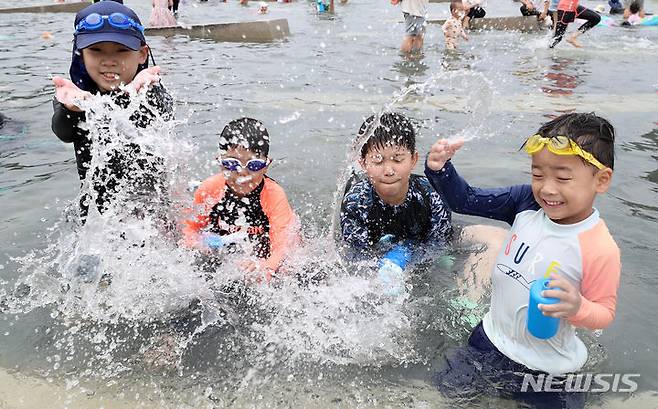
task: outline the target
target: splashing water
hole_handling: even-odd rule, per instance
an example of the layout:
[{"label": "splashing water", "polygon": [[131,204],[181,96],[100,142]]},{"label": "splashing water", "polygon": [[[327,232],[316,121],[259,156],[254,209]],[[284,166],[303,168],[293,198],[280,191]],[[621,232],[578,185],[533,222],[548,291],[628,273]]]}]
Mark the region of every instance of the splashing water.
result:
[{"label": "splashing water", "polygon": [[[358,172],[361,148],[373,134],[375,129],[379,126],[382,115],[403,107],[424,104],[439,106],[443,102],[436,98],[445,90],[449,90],[453,95],[461,93],[462,97],[450,101],[450,104],[460,106],[462,111],[469,114],[471,118],[467,126],[448,138],[450,140],[459,140],[470,141],[478,139],[491,137],[493,132],[484,128],[488,118],[491,114],[491,106],[495,93],[493,85],[483,74],[467,71],[450,71],[442,70],[431,75],[426,81],[409,85],[396,94],[376,112],[372,125],[367,128],[366,132],[354,141],[352,150],[348,151],[348,165],[339,178],[338,187],[334,195],[333,205],[332,236],[339,238],[340,205],[347,185],[352,175]],[[432,134],[439,135],[431,129]]]},{"label": "splashing water", "polygon": [[[190,164],[196,156],[195,147],[172,131],[176,123],[156,115],[149,126],[135,129],[131,116],[141,105],[147,105],[145,94],[136,94],[127,107],[118,106],[108,95],[84,101],[93,156],[79,198],[90,204],[85,224],[78,223],[78,203],[71,204],[61,219],[50,230],[47,248],[34,251],[19,259],[21,277],[16,287],[23,289],[23,294],[10,296],[6,307],[11,314],[29,314],[45,308],[52,318],[50,329],[42,334],[43,344],[37,356],[48,362],[44,376],[64,377],[70,386],[106,379],[118,384],[131,383],[144,372],[175,369],[181,374],[206,371],[223,389],[238,393],[251,386],[257,394],[272,376],[288,376],[331,368],[377,368],[428,363],[435,351],[435,337],[420,339],[429,333],[458,338],[467,333],[471,325],[460,317],[469,306],[449,304],[455,293],[445,289],[444,282],[428,287],[412,285],[419,290],[394,300],[384,296],[381,286],[373,277],[375,260],[345,265],[336,248],[335,229],[328,233],[307,228],[303,245],[289,255],[285,268],[288,273],[277,285],[245,285],[237,265],[239,255],[221,255],[221,264],[206,265],[199,253],[180,247],[177,226],[190,206]],[[430,102],[434,92],[446,87],[462,90],[464,109],[474,117],[470,128],[460,134],[476,136],[486,116],[492,93],[483,77],[441,72],[426,82],[408,87],[383,107],[378,116],[401,104]],[[133,159],[122,164],[132,177],[119,181],[109,169],[119,155]],[[427,282],[448,272],[429,264],[418,269],[419,280]],[[110,199],[100,212],[94,204],[99,198],[98,186],[113,186]],[[344,174],[336,194],[336,204],[341,199],[348,173]],[[365,136],[356,145],[365,143]]]}]

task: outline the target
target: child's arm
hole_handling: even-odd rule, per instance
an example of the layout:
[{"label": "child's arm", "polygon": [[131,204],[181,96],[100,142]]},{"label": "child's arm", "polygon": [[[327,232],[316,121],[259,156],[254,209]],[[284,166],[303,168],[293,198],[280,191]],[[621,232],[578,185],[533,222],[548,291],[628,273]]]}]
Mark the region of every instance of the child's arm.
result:
[{"label": "child's arm", "polygon": [[270,257],[267,258],[264,263],[266,279],[269,283],[272,274],[280,267],[285,257],[290,251],[299,241],[300,224],[286,197],[285,193],[281,187],[277,185],[273,185],[270,189],[266,202],[263,203],[263,210],[269,220],[270,228],[269,232],[270,244]]},{"label": "child's arm", "polygon": [[345,195],[341,206],[340,221],[343,239],[354,248],[360,250],[367,250],[371,246],[369,230],[366,223],[368,209],[363,202],[363,196],[365,193],[359,189],[362,183],[355,183],[352,187]]},{"label": "child's arm", "polygon": [[53,131],[59,139],[66,143],[70,143],[84,136],[87,132],[79,128],[79,123],[85,121],[85,113],[76,105],[76,101],[88,98],[91,94],[81,90],[70,80],[55,76],[53,80],[56,92],[53,101],[53,115],[51,125]]},{"label": "child's arm", "polygon": [[614,245],[599,244],[581,239],[581,249],[583,253],[583,275],[580,292],[569,280],[553,274],[550,286],[559,289],[543,291],[545,297],[559,298],[561,303],[539,306],[546,316],[568,319],[572,325],[589,329],[601,329],[606,327],[615,319],[617,292],[620,280],[621,265],[619,249]]},{"label": "child's arm", "polygon": [[220,201],[225,187],[225,183],[222,174],[211,177],[205,180],[196,190],[194,194],[193,205],[193,209],[187,209],[186,219],[183,221],[182,232],[183,234],[182,245],[191,248],[204,248],[205,246],[202,240],[201,231],[207,226],[210,221],[209,216],[213,206]]},{"label": "child's arm", "polygon": [[503,221],[512,224],[517,214],[522,211],[530,209],[537,210],[539,206],[534,199],[530,185],[521,185],[499,188],[483,188],[471,187],[457,172],[449,160],[463,144],[463,141],[451,143],[445,140],[440,140],[432,146],[426,163],[425,174],[434,188],[442,195],[452,210],[458,213],[485,217]]},{"label": "child's arm", "polygon": [[137,126],[144,127],[148,126],[157,114],[159,118],[165,121],[173,119],[173,99],[165,87],[161,84],[159,74],[160,68],[156,66],[142,71],[137,75],[129,85],[130,88],[137,90],[147,88],[146,94],[148,103],[148,110],[142,111],[136,122]]},{"label": "child's arm", "polygon": [[431,220],[432,226],[429,238],[432,240],[439,242],[445,242],[449,240],[453,233],[451,221],[451,213],[448,206],[444,202],[439,193],[434,192],[430,195],[431,215]]},{"label": "child's arm", "polygon": [[154,84],[158,84],[160,81],[160,72],[161,70],[159,66],[154,66],[143,70],[139,72],[127,86],[128,87],[133,89],[138,92],[142,87],[148,86]]},{"label": "child's arm", "polygon": [[64,105],[56,99],[53,99],[53,114],[51,124],[51,129],[60,140],[67,143],[71,143],[78,139],[83,137],[87,132],[79,127],[79,123],[84,122],[86,117],[84,112],[77,112],[68,110]]},{"label": "child's arm", "polygon": [[165,120],[169,120],[173,118],[173,99],[169,93],[163,85],[159,83],[152,85],[147,93],[149,102],[156,108],[161,118]]},{"label": "child's arm", "polygon": [[190,216],[189,218],[183,221],[183,227],[182,231],[183,235],[183,239],[182,243],[185,247],[194,248],[199,248],[201,245],[201,237],[200,232],[209,223],[209,218],[207,214],[203,214],[196,209],[197,208],[203,206],[205,195],[203,191],[200,188],[195,192],[193,206],[194,204],[195,209],[189,210]]},{"label": "child's arm", "polygon": [[55,99],[65,106],[69,111],[78,112],[82,112],[82,110],[77,104],[78,102],[89,98],[92,94],[79,88],[70,80],[55,75],[52,80],[55,87]]}]

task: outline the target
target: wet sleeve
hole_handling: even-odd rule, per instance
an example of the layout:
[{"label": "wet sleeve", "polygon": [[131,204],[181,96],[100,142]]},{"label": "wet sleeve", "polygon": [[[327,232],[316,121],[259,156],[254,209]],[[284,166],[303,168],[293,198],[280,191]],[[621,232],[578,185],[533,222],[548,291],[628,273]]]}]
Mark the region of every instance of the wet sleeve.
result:
[{"label": "wet sleeve", "polygon": [[298,220],[288,201],[283,189],[276,185],[274,189],[268,190],[268,194],[264,198],[263,209],[269,221],[270,227],[269,233],[270,239],[270,255],[265,262],[265,266],[268,270],[275,271],[279,268],[285,257],[296,245],[299,241],[300,225]]},{"label": "wet sleeve", "polygon": [[447,242],[451,237],[453,231],[451,221],[451,212],[447,205],[443,201],[440,195],[433,190],[430,195],[431,211],[431,230],[429,238],[436,242]]},{"label": "wet sleeve", "polygon": [[448,204],[452,211],[462,214],[478,216],[504,221],[511,225],[517,214],[525,210],[538,210],[539,206],[534,199],[530,185],[521,185],[499,188],[480,188],[470,186],[457,172],[449,160],[440,171],[435,171],[426,166],[425,174],[434,188]]},{"label": "wet sleeve", "polygon": [[83,137],[86,133],[86,131],[79,128],[79,123],[84,122],[86,117],[84,112],[79,112],[71,111],[53,97],[53,113],[51,125],[52,130],[60,140],[67,143],[71,143]]},{"label": "wet sleeve", "polygon": [[613,240],[597,240],[596,235],[602,233],[607,235],[607,229],[604,224],[600,223],[595,230],[585,233],[579,237],[583,262],[583,275],[581,283],[581,306],[577,314],[568,319],[573,326],[591,329],[602,329],[611,324],[615,317],[616,311],[617,292],[619,287],[621,270],[620,252]]},{"label": "wet sleeve", "polygon": [[212,187],[205,181],[195,192],[193,202],[193,207],[190,209],[186,209],[185,214],[186,218],[183,222],[183,245],[186,247],[195,247],[199,244],[200,234],[201,230],[207,226],[209,222],[209,209],[208,202],[212,200]]},{"label": "wet sleeve", "polygon": [[173,119],[173,99],[167,90],[162,84],[158,83],[151,86],[147,94],[149,102],[155,107],[159,114],[163,119],[168,120]]},{"label": "wet sleeve", "polygon": [[365,250],[369,248],[371,244],[369,241],[370,235],[367,222],[369,208],[365,202],[364,197],[365,193],[361,188],[362,184],[357,183],[345,194],[341,208],[340,221],[343,239],[351,246],[356,249]]},{"label": "wet sleeve", "polygon": [[[150,85],[146,93],[146,103],[140,104],[138,110],[134,112],[130,119],[140,128],[145,128],[151,125],[154,119],[159,118],[165,121],[173,120],[173,99],[166,89],[160,83]],[[129,95],[125,93],[118,93],[115,97],[115,103],[121,106],[127,106],[129,102]]]}]

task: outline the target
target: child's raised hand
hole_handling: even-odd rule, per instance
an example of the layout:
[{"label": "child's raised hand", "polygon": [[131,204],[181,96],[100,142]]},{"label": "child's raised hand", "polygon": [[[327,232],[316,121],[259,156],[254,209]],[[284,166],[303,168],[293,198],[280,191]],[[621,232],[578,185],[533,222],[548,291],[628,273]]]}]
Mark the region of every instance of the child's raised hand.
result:
[{"label": "child's raised hand", "polygon": [[539,309],[547,316],[558,318],[568,318],[577,314],[580,308],[582,301],[580,292],[569,280],[556,274],[551,274],[549,287],[556,289],[544,290],[542,296],[549,298],[558,298],[561,302],[554,304],[539,304]]},{"label": "child's raised hand", "polygon": [[442,169],[447,161],[453,157],[457,150],[463,146],[464,142],[463,140],[449,141],[445,139],[440,139],[431,147],[427,161],[427,166],[434,171],[438,171]]},{"label": "child's raised hand", "polygon": [[155,66],[143,70],[138,73],[128,86],[133,89],[137,92],[143,87],[156,83],[160,82],[160,70],[161,70],[159,66]]},{"label": "child's raised hand", "polygon": [[55,88],[55,98],[67,108],[69,111],[82,112],[82,109],[78,108],[77,102],[85,99],[91,96],[91,93],[84,91],[79,88],[71,81],[62,77],[56,76],[52,79]]}]

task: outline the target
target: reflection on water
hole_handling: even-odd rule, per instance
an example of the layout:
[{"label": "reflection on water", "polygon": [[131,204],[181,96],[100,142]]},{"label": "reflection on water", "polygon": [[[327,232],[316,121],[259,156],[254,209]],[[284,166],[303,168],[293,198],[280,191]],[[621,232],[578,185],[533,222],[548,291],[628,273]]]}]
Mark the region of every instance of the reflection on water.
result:
[{"label": "reflection on water", "polygon": [[545,94],[553,96],[561,96],[572,95],[577,87],[585,81],[586,77],[586,73],[580,68],[583,64],[583,61],[572,58],[564,58],[555,56],[551,58],[551,62],[543,74],[546,82],[551,84],[540,87]]},{"label": "reflection on water", "polygon": [[393,69],[407,79],[405,86],[409,86],[415,82],[412,78],[422,77],[430,67],[425,60],[425,55],[422,51],[413,53],[401,55],[399,60],[397,60],[393,66]]}]

